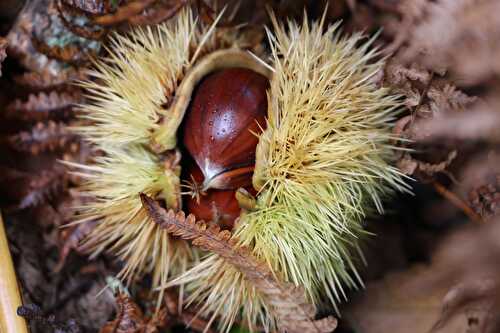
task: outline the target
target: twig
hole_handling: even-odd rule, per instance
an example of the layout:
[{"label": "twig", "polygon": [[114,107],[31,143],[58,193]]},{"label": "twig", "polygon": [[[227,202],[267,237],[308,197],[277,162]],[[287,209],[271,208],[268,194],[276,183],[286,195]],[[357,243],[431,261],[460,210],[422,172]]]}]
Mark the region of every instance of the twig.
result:
[{"label": "twig", "polygon": [[476,213],[460,198],[455,194],[447,189],[439,183],[434,180],[432,183],[437,192],[440,194],[458,208],[463,211],[463,213],[467,215],[473,222],[480,223],[484,223],[484,220]]},{"label": "twig", "polygon": [[26,322],[22,317],[17,316],[16,310],[22,303],[19,289],[12,260],[9,249],[2,218],[0,212],[0,332],[5,333],[28,333]]}]

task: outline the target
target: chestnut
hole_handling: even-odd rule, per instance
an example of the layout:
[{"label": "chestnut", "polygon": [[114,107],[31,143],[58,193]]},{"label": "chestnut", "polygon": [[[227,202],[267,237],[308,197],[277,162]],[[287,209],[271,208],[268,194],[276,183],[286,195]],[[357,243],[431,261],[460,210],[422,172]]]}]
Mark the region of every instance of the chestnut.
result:
[{"label": "chestnut", "polygon": [[264,76],[247,68],[230,68],[214,72],[206,76],[194,90],[191,102],[186,113],[183,128],[183,144],[200,169],[204,177],[202,189],[234,189],[250,185],[255,162],[255,152],[259,134],[265,126],[265,118],[267,114],[267,90],[269,86],[269,80]]},{"label": "chestnut", "polygon": [[250,192],[254,192],[252,186],[252,176],[255,164],[255,153],[258,140],[257,134],[261,133],[266,124],[268,78],[249,69],[241,68],[230,68],[215,72],[206,76],[195,89],[183,123],[183,143],[192,160],[188,162],[186,175],[190,180],[194,189],[186,204],[187,211],[193,214],[199,219],[216,222],[224,228],[231,229],[235,219],[240,215],[240,208],[235,196],[237,188],[244,187]]},{"label": "chestnut", "polygon": [[[235,190],[223,190],[212,189],[205,191],[196,193],[196,190],[190,193],[191,195],[185,199],[185,207],[188,212],[196,216],[197,219],[217,223],[221,228],[229,230],[233,228],[235,219],[239,216],[241,210],[235,195]],[[195,182],[199,184],[203,183],[203,176],[198,166],[194,163],[190,163],[187,167],[185,172],[191,180],[191,182]]]}]

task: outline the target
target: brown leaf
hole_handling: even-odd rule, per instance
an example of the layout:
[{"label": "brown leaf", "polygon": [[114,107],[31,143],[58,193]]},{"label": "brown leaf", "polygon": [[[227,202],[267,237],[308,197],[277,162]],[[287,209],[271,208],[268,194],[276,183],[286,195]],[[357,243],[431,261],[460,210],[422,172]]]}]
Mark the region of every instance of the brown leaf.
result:
[{"label": "brown leaf", "polygon": [[289,332],[331,332],[337,327],[337,320],[331,316],[320,320],[314,320],[315,311],[314,307],[306,301],[304,291],[290,284],[278,281],[266,264],[258,261],[247,248],[236,246],[236,240],[228,230],[221,231],[217,225],[207,226],[203,221],[197,222],[194,216],[189,214],[187,219],[182,211],[176,213],[172,210],[166,211],[154,200],[141,193],[142,204],[155,223],[174,235],[186,240],[191,240],[194,245],[213,252],[240,271],[248,281],[252,282],[255,287],[263,296],[278,319],[281,330]]},{"label": "brown leaf", "polygon": [[107,323],[102,327],[99,333],[157,333],[159,328],[163,328],[169,324],[173,324],[178,323],[175,321],[169,322],[169,314],[166,308],[162,308],[155,312],[151,318],[146,317],[141,310],[138,305],[134,302],[130,296],[121,293],[116,296],[117,312],[114,320]]},{"label": "brown leaf", "polygon": [[145,10],[149,6],[153,4],[157,0],[143,0],[141,1],[132,1],[118,8],[116,12],[96,17],[93,20],[94,23],[100,25],[111,25],[120,23],[127,20],[129,18],[139,14]]},{"label": "brown leaf", "polygon": [[468,110],[461,112],[448,112],[437,118],[423,119],[418,119],[408,132],[410,137],[414,140],[424,142],[431,142],[444,139],[453,140],[485,141],[493,143],[500,143],[500,135],[498,128],[500,125],[500,113],[497,112],[500,102],[496,101],[489,104],[479,103],[468,107]]},{"label": "brown leaf", "polygon": [[[105,0],[62,0],[61,3],[66,6],[72,9],[77,13],[84,13],[89,16],[94,15],[99,15],[106,14],[112,12],[115,8],[113,1]],[[121,0],[116,0],[117,3],[124,2]]]},{"label": "brown leaf", "polygon": [[[56,4],[60,19],[65,27],[67,29],[76,35],[84,38],[84,39],[100,41],[105,37],[108,32],[108,30],[92,24],[88,18],[89,12],[80,8],[76,7],[74,3],[70,4],[66,1],[58,0]],[[108,11],[104,7],[108,6],[98,6],[102,8],[97,9],[102,15]],[[106,1],[107,5],[111,5],[111,2]],[[94,1],[87,1],[87,3],[91,3]],[[91,10],[97,8],[90,8]]]},{"label": "brown leaf", "polygon": [[[383,280],[372,282],[367,285],[365,291],[352,301],[348,307],[343,312],[344,317],[350,326],[358,333],[385,333],[389,331],[411,333],[427,333],[439,319],[441,314],[441,303],[451,285],[446,286],[434,283],[435,273],[434,267],[420,265],[411,267],[405,271],[387,275]],[[439,333],[448,333],[465,332],[464,323],[454,321],[443,328]]]},{"label": "brown leaf", "polygon": [[164,299],[165,309],[163,321],[165,327],[172,327],[179,324],[182,324],[186,327],[188,327],[192,330],[207,333],[216,333],[212,329],[208,327],[208,321],[197,315],[197,311],[193,306],[181,307],[179,295],[173,288],[165,289]]},{"label": "brown leaf", "polygon": [[[395,33],[392,43],[385,48],[384,52],[387,54],[391,54],[398,50],[411,36],[415,24],[421,20],[425,13],[430,1],[428,0],[402,0],[390,5],[385,4],[385,8],[391,11],[394,10],[398,12],[402,17],[398,24],[396,29],[394,29]],[[378,1],[380,6],[382,1]]]},{"label": "brown leaf", "polygon": [[141,310],[137,304],[128,296],[124,294],[118,294],[116,298],[117,308],[116,319],[106,324],[101,328],[100,333],[145,333],[145,330],[147,323]]},{"label": "brown leaf", "polygon": [[185,1],[179,1],[172,6],[159,2],[155,4],[157,5],[147,9],[145,13],[136,15],[129,18],[128,20],[131,24],[136,25],[143,25],[158,24],[171,18],[176,14],[188,3]]},{"label": "brown leaf", "polygon": [[87,63],[90,58],[96,56],[100,49],[100,42],[75,35],[66,25],[73,25],[67,21],[71,18],[63,16],[57,5],[57,1],[47,1],[45,11],[34,12],[34,20],[38,23],[32,26],[31,39],[32,43],[37,51],[46,55],[50,58],[56,59],[67,64],[71,64],[79,66]]},{"label": "brown leaf", "polygon": [[491,219],[495,216],[500,215],[500,173],[496,178],[496,183],[490,183],[478,186],[469,193],[469,201],[471,205],[475,212],[485,219]]},{"label": "brown leaf", "polygon": [[47,0],[36,0],[28,3],[19,15],[16,22],[7,35],[7,39],[9,43],[9,55],[19,59],[22,66],[30,71],[39,73],[43,76],[52,76],[67,75],[65,73],[74,71],[74,68],[56,60],[50,59],[36,50],[32,42],[32,37],[35,27],[45,26],[46,17],[48,6],[51,1]]}]

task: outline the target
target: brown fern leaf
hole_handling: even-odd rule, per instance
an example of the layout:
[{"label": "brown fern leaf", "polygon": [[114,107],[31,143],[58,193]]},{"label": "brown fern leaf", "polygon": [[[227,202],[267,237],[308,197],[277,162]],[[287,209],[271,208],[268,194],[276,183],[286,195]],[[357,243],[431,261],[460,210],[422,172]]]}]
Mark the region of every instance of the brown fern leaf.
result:
[{"label": "brown fern leaf", "polygon": [[44,7],[43,15],[39,14],[43,12],[35,13],[35,19],[39,24],[34,25],[31,34],[31,41],[35,49],[40,53],[47,55],[49,58],[58,60],[66,64],[72,64],[78,66],[87,63],[90,58],[97,55],[100,49],[100,43],[94,40],[83,38],[75,34],[66,28],[64,19],[60,13],[57,5],[57,1],[51,0],[44,3]]},{"label": "brown fern leaf", "polygon": [[54,168],[54,170],[45,170],[30,179],[27,194],[20,202],[18,208],[21,209],[36,206],[54,197],[62,191],[66,186],[66,180],[65,173],[62,168]]},{"label": "brown fern leaf", "polygon": [[66,124],[59,122],[50,121],[47,123],[39,122],[30,131],[22,131],[7,138],[8,144],[15,150],[23,152],[28,152],[34,155],[36,155],[41,152],[58,150],[66,148],[73,143],[78,140],[77,136],[68,130]]},{"label": "brown fern leaf", "polygon": [[113,321],[107,323],[101,328],[100,333],[145,333],[146,321],[142,312],[138,305],[128,296],[124,294],[119,294],[116,298],[117,308],[118,306],[116,317]]},{"label": "brown fern leaf", "polygon": [[156,0],[144,0],[140,1],[132,1],[118,8],[116,12],[99,16],[94,18],[94,23],[105,26],[110,25],[118,24],[123,22],[132,17],[141,13],[150,6],[155,3]]},{"label": "brown fern leaf", "polygon": [[[59,17],[66,29],[67,29],[76,35],[90,40],[102,40],[109,31],[98,26],[91,24],[88,18],[88,12],[83,11],[77,7],[73,7],[65,1],[61,0],[56,0],[56,6],[59,13]],[[93,8],[96,9],[101,9],[101,13],[104,9],[103,7],[99,8]],[[87,1],[89,3],[93,1]]]},{"label": "brown fern leaf", "polygon": [[0,167],[0,173],[2,177],[0,180],[0,204],[10,209],[23,209],[36,206],[51,199],[63,191],[66,186],[67,180],[65,169],[59,166],[50,169],[39,171],[37,174],[20,171],[4,167]]},{"label": "brown fern leaf", "polygon": [[73,115],[72,106],[80,101],[82,96],[78,93],[59,92],[53,91],[47,94],[43,92],[29,95],[27,101],[16,99],[7,106],[5,115],[10,118],[26,121],[38,121],[48,119],[65,119],[70,117]]},{"label": "brown fern leaf", "polygon": [[57,76],[45,74],[34,72],[29,71],[18,75],[13,76],[13,79],[16,84],[26,87],[32,90],[46,90],[50,89],[63,87],[68,86],[70,82],[85,79],[87,76],[84,69],[79,70],[70,70],[58,73]]},{"label": "brown fern leaf", "polygon": [[[85,0],[59,0],[62,6],[64,6],[65,10],[71,10],[74,15],[78,15],[93,16],[106,14],[112,12],[115,8],[117,4],[113,4],[113,1],[105,0],[95,0],[91,1]],[[114,3],[119,3],[122,1],[117,1]]]},{"label": "brown fern leaf", "polygon": [[130,296],[121,293],[116,296],[117,311],[115,319],[105,324],[98,333],[159,333],[159,328],[163,328],[169,324],[168,312],[166,308],[162,308],[151,317],[146,317],[137,304],[132,299]]},{"label": "brown fern leaf", "polygon": [[84,47],[77,45],[68,45],[64,47],[50,46],[46,43],[35,39],[32,40],[34,46],[37,51],[49,57],[49,58],[58,60],[62,62],[71,64],[76,66],[80,66],[85,64],[92,58],[97,56],[97,52],[81,52]]},{"label": "brown fern leaf", "polygon": [[215,225],[208,226],[202,221],[196,221],[193,215],[186,216],[182,211],[176,213],[172,210],[166,211],[154,200],[141,193],[142,203],[153,221],[169,232],[185,240],[191,240],[194,245],[215,253],[239,270],[255,287],[263,296],[277,318],[281,331],[292,332],[331,332],[337,327],[337,320],[331,316],[320,320],[314,320],[315,308],[306,301],[304,292],[293,285],[278,281],[266,264],[259,262],[247,248],[236,245],[237,241],[228,230],[221,231],[219,227]]},{"label": "brown fern leaf", "polygon": [[204,21],[213,22],[214,16],[214,12],[212,8],[202,0],[184,0],[168,1],[146,0],[140,1],[128,1],[121,4],[113,11],[108,10],[104,15],[92,15],[92,23],[103,27],[107,27],[127,23],[134,25],[145,25],[158,24],[171,18],[183,8],[194,3],[197,7],[200,18]]}]

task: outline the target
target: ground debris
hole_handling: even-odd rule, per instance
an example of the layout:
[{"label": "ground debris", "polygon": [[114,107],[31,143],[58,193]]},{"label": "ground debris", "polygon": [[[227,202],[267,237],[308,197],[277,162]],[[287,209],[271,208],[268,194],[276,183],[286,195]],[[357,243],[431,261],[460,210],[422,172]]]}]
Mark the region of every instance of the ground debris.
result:
[{"label": "ground debris", "polygon": [[34,321],[42,323],[45,326],[53,330],[54,333],[82,333],[82,329],[80,327],[74,319],[70,319],[65,322],[56,321],[55,315],[49,315],[45,314],[39,306],[35,304],[29,304],[21,306],[17,310],[17,314],[23,317],[29,321]]}]

